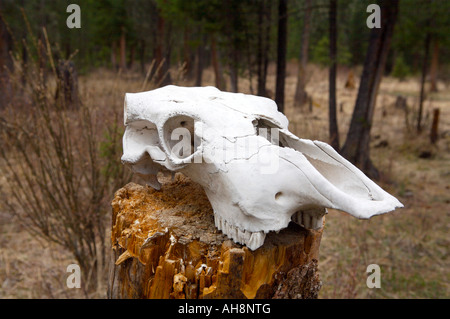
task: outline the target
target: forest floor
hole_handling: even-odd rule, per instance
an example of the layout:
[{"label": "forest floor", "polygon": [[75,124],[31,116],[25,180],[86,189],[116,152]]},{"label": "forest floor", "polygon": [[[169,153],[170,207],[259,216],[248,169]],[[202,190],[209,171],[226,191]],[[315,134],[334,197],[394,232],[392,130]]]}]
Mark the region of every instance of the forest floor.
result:
[{"label": "forest floor", "polygon": [[[401,81],[386,76],[382,81],[377,101],[372,131],[371,154],[373,162],[383,174],[383,179],[377,183],[401,201],[405,208],[367,220],[358,220],[342,212],[330,210],[327,216],[321,244],[319,266],[323,286],[319,298],[450,298],[449,230],[450,226],[450,87],[440,82],[437,93],[430,94],[424,104],[424,130],[420,136],[413,131],[417,112],[420,87],[418,76]],[[106,294],[106,282],[93,294],[87,294],[81,289],[67,289],[67,266],[74,262],[73,256],[63,248],[39,239],[27,232],[16,218],[0,207],[0,298],[104,298]],[[286,82],[286,114],[290,121],[290,130],[299,137],[328,141],[328,74],[326,69],[310,66],[308,71],[309,77],[306,90],[312,98],[312,112],[301,110],[293,107],[297,65],[290,62]],[[123,93],[149,90],[148,86],[143,86],[143,76],[137,73],[118,74],[105,70],[99,70],[80,77],[80,90],[85,103],[106,110],[120,110],[123,106]],[[350,70],[342,69],[338,72],[337,87],[338,119],[341,146],[344,142],[357,94],[357,88],[348,89],[344,87]],[[367,288],[366,281],[369,275],[366,271],[369,264],[379,264],[381,271],[381,288]],[[428,141],[433,108],[440,108],[439,139],[434,146]],[[214,85],[214,76],[212,70],[207,69],[203,78],[203,85]],[[408,110],[397,108],[395,103],[398,94],[407,98]],[[269,68],[268,88],[275,88],[275,70],[273,65]],[[240,79],[239,92],[251,93],[249,80]],[[193,85],[173,75],[176,85]],[[0,188],[8,189],[5,179],[0,175]],[[356,87],[359,82],[360,69],[354,71]]]}]

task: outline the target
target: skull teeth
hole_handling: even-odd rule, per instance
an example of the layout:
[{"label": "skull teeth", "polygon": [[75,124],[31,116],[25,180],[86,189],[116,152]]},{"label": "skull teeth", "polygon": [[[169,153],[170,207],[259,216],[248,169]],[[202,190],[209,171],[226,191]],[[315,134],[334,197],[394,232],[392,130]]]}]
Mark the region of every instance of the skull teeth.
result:
[{"label": "skull teeth", "polygon": [[323,227],[323,217],[326,213],[326,210],[321,211],[315,210],[309,210],[307,211],[299,211],[293,214],[291,218],[292,221],[302,226],[307,229],[310,229],[317,230]]},{"label": "skull teeth", "polygon": [[263,231],[253,232],[247,230],[243,230],[240,228],[231,224],[217,214],[215,214],[215,223],[216,227],[235,242],[246,245],[249,249],[254,250],[258,248],[263,245],[266,235]]}]

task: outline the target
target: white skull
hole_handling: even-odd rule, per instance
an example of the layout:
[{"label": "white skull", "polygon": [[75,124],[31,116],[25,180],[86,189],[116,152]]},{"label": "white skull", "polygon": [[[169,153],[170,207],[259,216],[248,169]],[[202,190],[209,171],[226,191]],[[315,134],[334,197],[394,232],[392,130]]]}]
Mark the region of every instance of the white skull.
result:
[{"label": "white skull", "polygon": [[126,129],[123,139],[124,152],[122,162],[130,166],[134,172],[144,177],[147,183],[158,190],[161,186],[157,179],[157,173],[161,170],[179,171],[202,185],[214,210],[216,226],[236,242],[244,244],[254,251],[264,243],[265,235],[270,231],[279,231],[293,221],[309,229],[318,229],[322,227],[322,221],[327,208],[340,209],[358,218],[367,219],[374,215],[382,214],[403,206],[398,200],[384,191],[326,143],[298,138],[288,131],[288,119],[278,111],[275,102],[267,98],[237,93],[222,92],[213,87],[196,87],[192,88],[167,86],[151,91],[126,95],[124,108]]}]

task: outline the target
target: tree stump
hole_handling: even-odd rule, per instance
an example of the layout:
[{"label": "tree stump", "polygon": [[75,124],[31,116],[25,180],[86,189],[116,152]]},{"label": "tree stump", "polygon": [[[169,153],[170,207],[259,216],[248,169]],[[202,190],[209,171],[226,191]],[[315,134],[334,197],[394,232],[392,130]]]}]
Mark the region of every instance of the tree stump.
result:
[{"label": "tree stump", "polygon": [[348,74],[347,79],[345,84],[345,88],[348,89],[355,89],[355,87],[356,87],[354,74],[352,70],[350,70]]},{"label": "tree stump", "polygon": [[431,129],[430,134],[430,139],[432,144],[436,144],[436,143],[438,139],[438,127],[439,121],[440,109],[439,108],[435,108],[433,111],[433,117]]},{"label": "tree stump", "polygon": [[229,298],[241,299],[266,298],[317,298],[321,285],[317,268],[317,262],[322,231],[306,230],[296,224],[292,223],[277,234],[272,232],[267,235],[263,246],[253,251],[242,245],[235,243],[215,227],[213,210],[201,186],[182,176],[177,174],[174,180],[164,184],[159,192],[149,187],[130,183],[116,192],[112,205],[112,256],[107,294],[109,298],[154,298],[158,299],[177,298],[187,299],[212,298],[216,299]]},{"label": "tree stump", "polygon": [[60,60],[57,65],[56,71],[57,75],[58,81],[57,89],[55,95],[55,99],[57,99],[61,96],[64,101],[66,107],[70,109],[75,109],[79,106],[78,85],[78,75],[73,62],[66,60]]}]

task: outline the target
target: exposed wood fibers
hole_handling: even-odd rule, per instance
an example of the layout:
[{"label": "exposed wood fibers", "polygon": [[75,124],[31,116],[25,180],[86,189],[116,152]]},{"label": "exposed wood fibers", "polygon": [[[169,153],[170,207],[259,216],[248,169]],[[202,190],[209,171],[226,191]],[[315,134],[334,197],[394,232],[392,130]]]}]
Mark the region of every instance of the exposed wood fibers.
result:
[{"label": "exposed wood fibers", "polygon": [[[131,183],[116,192],[112,205],[113,209],[112,244],[114,250],[109,282],[108,294],[109,298],[186,298],[190,299],[203,298],[294,298],[316,298],[321,285],[317,271],[317,261],[322,230],[316,231],[308,231],[293,223],[287,228],[277,234],[269,232],[263,246],[254,251],[233,242],[215,228],[212,208],[201,186],[180,175],[170,182],[164,183],[161,191]],[[288,281],[290,274],[296,273],[295,282]],[[298,291],[295,295],[279,292]],[[299,291],[299,287],[307,287],[308,291]],[[301,279],[298,274],[309,274]]]}]

